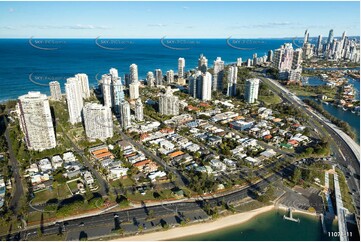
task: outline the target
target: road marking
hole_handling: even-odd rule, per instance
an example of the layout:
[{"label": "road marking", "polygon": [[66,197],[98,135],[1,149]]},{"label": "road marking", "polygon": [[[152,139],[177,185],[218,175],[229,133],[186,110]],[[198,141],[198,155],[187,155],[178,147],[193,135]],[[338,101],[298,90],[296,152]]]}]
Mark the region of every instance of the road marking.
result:
[{"label": "road marking", "polygon": [[340,148],[338,148],[339,151],[344,160],[346,161],[346,159],[342,152]]}]

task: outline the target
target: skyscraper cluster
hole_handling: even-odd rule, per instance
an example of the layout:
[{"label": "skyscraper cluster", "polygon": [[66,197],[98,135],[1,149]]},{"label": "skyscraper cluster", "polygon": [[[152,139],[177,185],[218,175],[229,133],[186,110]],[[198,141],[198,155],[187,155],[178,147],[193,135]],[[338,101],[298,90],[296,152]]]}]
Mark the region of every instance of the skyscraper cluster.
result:
[{"label": "skyscraper cluster", "polygon": [[121,78],[118,76],[118,72],[116,68],[111,68],[108,74],[106,74],[102,75],[102,79],[100,80],[101,90],[102,90],[103,102],[104,106],[111,108],[113,108],[114,111],[117,115],[119,112],[119,107],[120,103],[124,100],[124,95],[123,86],[121,82]]},{"label": "skyscraper cluster", "polygon": [[189,79],[189,93],[192,97],[207,101],[211,100],[212,92],[212,75],[208,72],[202,73],[201,71],[197,71],[196,73],[192,75]]},{"label": "skyscraper cluster", "polygon": [[[327,38],[326,42],[323,41],[322,35],[318,36],[316,45],[312,45],[312,51],[316,56],[328,59],[335,60],[348,60],[354,62],[360,62],[360,43],[356,39],[352,39],[347,36],[345,31],[340,38],[335,38],[333,29],[331,29]],[[309,42],[304,42],[304,45],[308,43]]]},{"label": "skyscraper cluster", "polygon": [[[104,106],[112,108],[114,112],[120,116],[120,123],[122,128],[126,129],[130,127],[131,123],[130,106],[129,102],[125,100],[123,86],[121,82],[121,79],[118,75],[118,71],[114,68],[110,68],[110,74],[104,74],[101,81]],[[138,100],[140,95],[139,91],[140,83],[138,79],[138,66],[135,64],[131,64],[129,67],[129,73],[126,77],[128,83],[129,89],[129,98],[134,100]]]},{"label": "skyscraper cluster", "polygon": [[[282,79],[286,79],[293,78],[295,77],[295,73],[299,73],[299,75],[302,71],[301,65],[302,61],[302,49],[298,48],[294,50],[291,43],[285,43],[285,44],[280,47],[280,48],[275,50],[273,56],[273,64],[272,64],[274,68],[278,69],[279,73],[279,78]],[[291,80],[294,81],[300,81],[298,80]]]},{"label": "skyscraper cluster", "polygon": [[68,78],[65,86],[69,117],[70,124],[78,123],[83,121],[86,135],[89,140],[94,140],[98,139],[103,140],[113,136],[113,131],[111,111],[111,107],[116,107],[124,96],[121,95],[122,89],[118,72],[115,68],[111,68],[109,74],[102,75],[101,81],[104,105],[93,103],[86,103],[84,107],[84,100],[90,97],[88,77],[86,74],[78,74],[71,78]]}]

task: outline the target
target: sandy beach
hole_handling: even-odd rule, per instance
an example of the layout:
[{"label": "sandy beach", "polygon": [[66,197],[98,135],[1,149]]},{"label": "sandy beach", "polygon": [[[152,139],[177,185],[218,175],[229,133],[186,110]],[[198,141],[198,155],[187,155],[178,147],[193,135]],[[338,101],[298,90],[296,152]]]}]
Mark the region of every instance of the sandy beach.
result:
[{"label": "sandy beach", "polygon": [[152,233],[148,233],[135,236],[128,237],[116,239],[122,241],[150,241],[169,240],[182,237],[209,232],[231,226],[246,222],[252,218],[257,215],[274,209],[274,205],[270,205],[265,207],[242,213],[222,217],[214,221],[196,224],[183,227],[179,227],[165,231],[161,231]]}]

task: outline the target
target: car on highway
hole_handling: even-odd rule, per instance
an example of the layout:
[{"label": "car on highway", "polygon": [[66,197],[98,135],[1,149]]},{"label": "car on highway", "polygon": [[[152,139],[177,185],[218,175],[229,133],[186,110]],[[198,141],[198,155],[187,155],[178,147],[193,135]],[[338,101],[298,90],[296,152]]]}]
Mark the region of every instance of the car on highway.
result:
[{"label": "car on highway", "polygon": [[82,222],[78,225],[81,227],[83,227],[85,225],[84,222]]}]

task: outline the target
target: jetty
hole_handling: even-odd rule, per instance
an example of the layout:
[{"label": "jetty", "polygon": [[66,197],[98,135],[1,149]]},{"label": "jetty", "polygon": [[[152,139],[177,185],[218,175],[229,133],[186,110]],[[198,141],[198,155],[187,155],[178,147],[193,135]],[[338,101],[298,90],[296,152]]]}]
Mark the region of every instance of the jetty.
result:
[{"label": "jetty", "polygon": [[293,208],[289,208],[289,215],[290,213],[289,217],[285,215],[283,216],[283,220],[284,219],[295,222],[300,223],[300,219],[299,218],[295,219],[297,218],[293,218],[292,209]]}]

